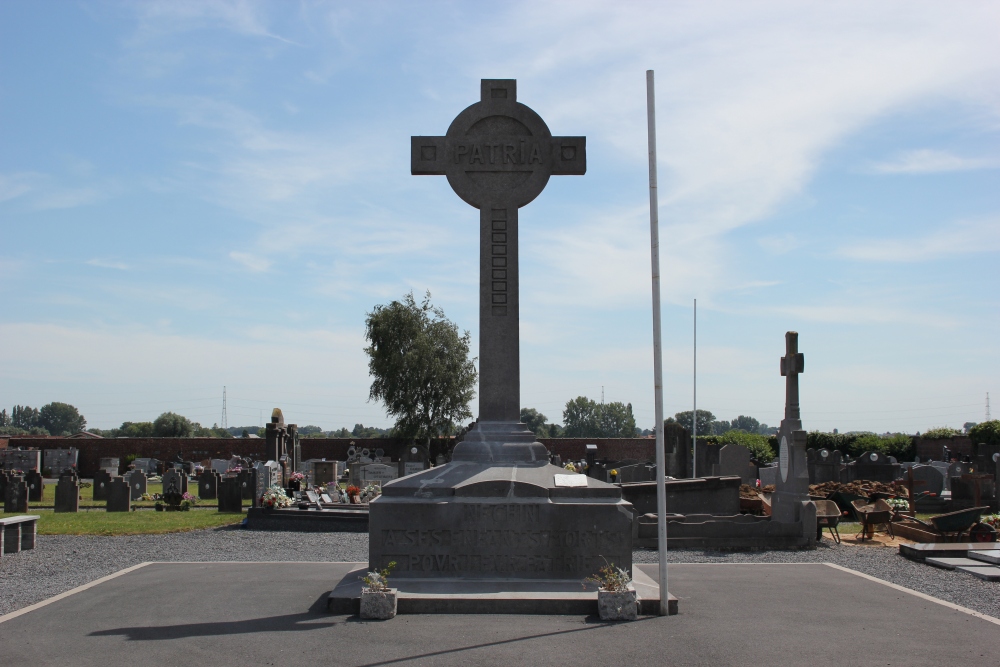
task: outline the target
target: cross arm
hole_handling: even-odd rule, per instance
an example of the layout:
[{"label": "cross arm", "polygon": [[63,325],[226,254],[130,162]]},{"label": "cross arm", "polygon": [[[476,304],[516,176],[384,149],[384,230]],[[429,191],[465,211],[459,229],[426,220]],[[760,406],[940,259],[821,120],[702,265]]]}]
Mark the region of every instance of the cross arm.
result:
[{"label": "cross arm", "polygon": [[586,137],[580,136],[574,137],[558,136],[552,138],[552,175],[584,175],[586,171]]},{"label": "cross arm", "polygon": [[788,357],[782,357],[780,360],[780,366],[781,376],[786,376],[794,374],[798,374],[804,372],[804,353],[798,353]]},{"label": "cross arm", "polygon": [[411,175],[445,175],[445,136],[411,136]]}]

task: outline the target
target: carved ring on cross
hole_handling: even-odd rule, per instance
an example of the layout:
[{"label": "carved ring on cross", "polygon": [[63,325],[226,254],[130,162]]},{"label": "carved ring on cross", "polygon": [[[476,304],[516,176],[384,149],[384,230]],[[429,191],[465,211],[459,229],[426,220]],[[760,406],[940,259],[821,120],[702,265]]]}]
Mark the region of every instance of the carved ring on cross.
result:
[{"label": "carved ring on cross", "polygon": [[415,175],[446,175],[452,188],[464,201],[477,208],[502,203],[520,208],[528,204],[540,194],[553,174],[582,175],[586,170],[585,137],[553,137],[543,119],[530,108],[516,101],[516,80],[486,80],[481,81],[481,100],[462,111],[452,122],[445,136],[411,136],[411,172]]}]

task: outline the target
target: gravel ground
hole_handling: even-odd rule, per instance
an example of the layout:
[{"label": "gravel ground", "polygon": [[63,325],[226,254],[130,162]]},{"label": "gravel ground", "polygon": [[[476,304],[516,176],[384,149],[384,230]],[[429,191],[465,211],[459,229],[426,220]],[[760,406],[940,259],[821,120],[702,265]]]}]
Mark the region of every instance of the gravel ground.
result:
[{"label": "gravel ground", "polygon": [[[0,616],[144,561],[332,561],[365,562],[368,556],[368,538],[366,533],[292,533],[247,531],[233,526],[214,529],[171,534],[112,537],[78,536],[39,536],[34,550],[4,556],[0,562]],[[984,582],[970,575],[915,563],[898,555],[896,548],[824,544],[814,551],[789,551],[734,553],[699,551],[678,551],[667,554],[671,563],[733,562],[737,563],[830,562],[1000,618],[1000,583]],[[656,563],[656,551],[638,550],[634,554],[635,563]]]}]

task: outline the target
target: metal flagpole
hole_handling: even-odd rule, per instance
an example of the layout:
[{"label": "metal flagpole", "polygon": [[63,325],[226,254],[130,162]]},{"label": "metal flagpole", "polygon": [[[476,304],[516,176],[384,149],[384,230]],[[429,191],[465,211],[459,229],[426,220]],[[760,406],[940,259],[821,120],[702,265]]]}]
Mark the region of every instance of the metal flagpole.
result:
[{"label": "metal flagpole", "polygon": [[697,337],[697,300],[695,297],[694,302],[694,325],[693,336],[694,340],[693,351],[693,402],[692,425],[692,477],[697,477],[697,472],[696,468],[697,462],[697,443],[696,439],[697,433]]},{"label": "metal flagpole", "polygon": [[663,421],[663,398],[660,293],[660,271],[656,150],[654,76],[653,70],[646,70],[649,167],[650,229],[651,233],[652,297],[654,370],[654,401],[656,444],[658,546],[660,615],[668,615],[669,604],[666,554],[667,548],[666,516],[665,463]]}]

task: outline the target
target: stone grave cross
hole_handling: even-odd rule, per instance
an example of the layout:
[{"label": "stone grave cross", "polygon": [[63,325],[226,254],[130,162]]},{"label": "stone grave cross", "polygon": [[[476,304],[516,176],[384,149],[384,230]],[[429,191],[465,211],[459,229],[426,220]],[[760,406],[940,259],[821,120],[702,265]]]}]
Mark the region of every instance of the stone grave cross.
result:
[{"label": "stone grave cross", "polygon": [[551,175],[583,175],[586,170],[586,137],[553,137],[540,115],[516,100],[516,79],[485,80],[481,80],[481,100],[461,112],[451,124],[445,136],[411,136],[411,174],[416,175],[445,175],[457,195],[480,211],[480,361],[479,421],[517,424],[520,420],[519,345],[518,210],[541,194]]},{"label": "stone grave cross", "polygon": [[797,340],[798,336],[797,332],[786,332],[786,356],[780,359],[780,372],[786,379],[786,393],[785,420],[794,420],[801,427],[800,417],[798,375],[804,371],[804,354],[798,352]]},{"label": "stone grave cross", "polygon": [[780,359],[780,372],[786,379],[786,394],[785,417],[781,422],[778,434],[779,444],[779,474],[776,481],[776,491],[772,499],[772,518],[780,523],[801,521],[801,503],[808,500],[808,489],[809,481],[806,451],[807,433],[803,430],[800,417],[798,375],[804,371],[804,355],[798,352],[798,333],[790,331],[786,333],[786,355]]}]

